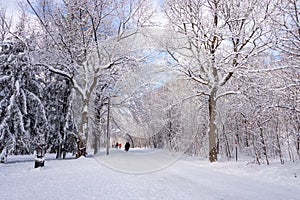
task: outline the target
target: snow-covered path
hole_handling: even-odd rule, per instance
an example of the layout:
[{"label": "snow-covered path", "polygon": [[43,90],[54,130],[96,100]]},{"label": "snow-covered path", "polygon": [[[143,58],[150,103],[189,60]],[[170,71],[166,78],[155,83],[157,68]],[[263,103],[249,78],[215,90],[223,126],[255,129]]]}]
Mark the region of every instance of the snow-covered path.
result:
[{"label": "snow-covered path", "polygon": [[[252,165],[248,165],[244,162],[237,163],[233,162],[219,163],[211,164],[206,161],[197,160],[188,158],[182,158],[178,160],[171,165],[165,165],[164,169],[149,173],[126,173],[116,170],[110,168],[114,166],[107,167],[107,165],[114,165],[119,158],[119,165],[123,165],[126,160],[129,168],[119,166],[120,170],[135,170],[141,168],[147,170],[144,166],[161,167],[156,164],[151,165],[151,156],[144,155],[143,160],[134,152],[112,151],[110,156],[99,155],[94,157],[65,160],[48,160],[44,168],[33,169],[33,162],[19,162],[8,164],[0,164],[0,182],[1,188],[0,199],[5,200],[26,199],[30,200],[35,199],[70,199],[74,200],[93,199],[112,199],[116,200],[121,199],[133,200],[148,199],[157,199],[161,200],[170,199],[186,199],[184,200],[214,199],[300,199],[300,178],[293,175],[297,172],[300,177],[300,169],[299,164],[272,167]],[[140,161],[139,165],[136,165],[137,157]],[[163,151],[165,158],[170,158]],[[164,158],[159,161],[164,162]]]}]

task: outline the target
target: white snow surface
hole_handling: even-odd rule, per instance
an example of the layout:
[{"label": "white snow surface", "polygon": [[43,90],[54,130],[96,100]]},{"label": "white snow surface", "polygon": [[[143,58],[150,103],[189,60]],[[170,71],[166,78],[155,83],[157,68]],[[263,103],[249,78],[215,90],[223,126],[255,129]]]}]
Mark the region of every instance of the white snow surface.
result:
[{"label": "white snow surface", "polygon": [[19,199],[36,200],[68,199],[76,200],[93,199],[101,200],[112,199],[116,200],[123,199],[129,200],[156,199],[160,200],[171,199],[197,200],[234,199],[260,199],[264,200],[273,199],[283,200],[294,199],[300,199],[300,162],[287,162],[284,166],[274,161],[270,166],[251,164],[246,160],[223,162],[209,163],[207,159],[202,159],[176,155],[161,150],[141,149],[130,149],[129,153],[122,150],[111,150],[108,157],[104,151],[94,156],[82,157],[78,159],[72,159],[70,154],[66,160],[55,160],[53,154],[46,154],[45,167],[34,169],[34,155],[28,156],[8,156],[8,164],[0,164],[0,181],[1,189],[0,200],[14,200]]}]

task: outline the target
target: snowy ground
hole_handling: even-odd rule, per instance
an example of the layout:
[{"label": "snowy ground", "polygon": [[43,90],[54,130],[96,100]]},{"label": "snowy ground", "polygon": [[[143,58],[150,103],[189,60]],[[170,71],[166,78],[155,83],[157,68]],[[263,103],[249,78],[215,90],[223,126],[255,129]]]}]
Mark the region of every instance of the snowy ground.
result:
[{"label": "snowy ground", "polygon": [[53,159],[53,155],[47,155],[44,168],[34,169],[34,156],[8,157],[8,164],[0,164],[0,200],[26,199],[31,200],[40,199],[59,199],[76,200],[93,199],[98,200],[105,199],[125,199],[129,200],[154,199],[164,200],[169,199],[199,200],[214,199],[279,199],[300,199],[300,163],[287,163],[282,166],[276,162],[269,166],[261,166],[250,164],[246,161],[209,163],[206,159],[200,160],[196,158],[182,157],[163,151],[157,151],[138,149],[131,149],[131,151],[113,150],[108,157],[103,152],[93,157],[75,159],[57,160]]}]

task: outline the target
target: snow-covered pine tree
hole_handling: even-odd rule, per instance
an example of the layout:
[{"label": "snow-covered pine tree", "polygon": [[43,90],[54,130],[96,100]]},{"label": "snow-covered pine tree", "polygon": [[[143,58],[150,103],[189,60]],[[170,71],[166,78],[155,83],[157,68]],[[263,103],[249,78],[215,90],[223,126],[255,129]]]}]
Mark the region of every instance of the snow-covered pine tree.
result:
[{"label": "snow-covered pine tree", "polygon": [[41,100],[42,92],[41,86],[36,79],[37,76],[33,67],[28,64],[28,58],[25,47],[22,41],[14,37],[10,42],[5,42],[1,44],[2,50],[0,54],[1,60],[1,69],[0,73],[1,89],[1,96],[0,105],[1,109],[0,128],[0,133],[1,145],[0,150],[4,150],[8,153],[23,154],[33,153],[34,147],[38,145],[45,145],[45,138],[47,134],[48,126],[44,106]]}]

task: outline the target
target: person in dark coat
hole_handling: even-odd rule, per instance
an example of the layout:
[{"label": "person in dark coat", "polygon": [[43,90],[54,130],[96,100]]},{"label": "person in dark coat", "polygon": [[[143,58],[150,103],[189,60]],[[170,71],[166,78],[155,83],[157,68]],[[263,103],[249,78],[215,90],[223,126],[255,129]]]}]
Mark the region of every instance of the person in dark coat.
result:
[{"label": "person in dark coat", "polygon": [[128,142],[126,142],[125,147],[125,151],[128,151],[130,147],[130,143]]}]

